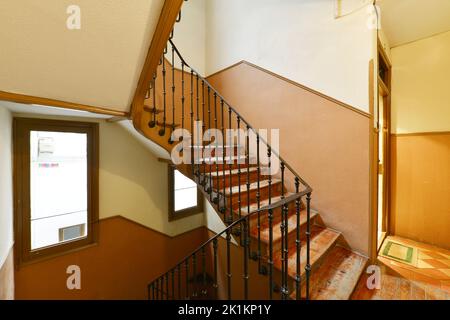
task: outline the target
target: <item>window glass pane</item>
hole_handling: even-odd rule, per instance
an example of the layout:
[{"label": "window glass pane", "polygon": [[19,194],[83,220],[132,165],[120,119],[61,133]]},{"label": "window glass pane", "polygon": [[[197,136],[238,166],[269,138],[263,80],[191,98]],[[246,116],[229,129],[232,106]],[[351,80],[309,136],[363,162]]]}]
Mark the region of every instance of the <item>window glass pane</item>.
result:
[{"label": "window glass pane", "polygon": [[85,225],[81,237],[85,237],[87,233],[87,135],[83,133],[50,132],[42,131],[30,131],[30,162],[31,230],[31,249],[41,248],[61,242],[59,234],[60,229],[76,225]]},{"label": "window glass pane", "polygon": [[175,201],[175,211],[177,211],[197,206],[197,187],[195,183],[177,170],[174,170]]}]

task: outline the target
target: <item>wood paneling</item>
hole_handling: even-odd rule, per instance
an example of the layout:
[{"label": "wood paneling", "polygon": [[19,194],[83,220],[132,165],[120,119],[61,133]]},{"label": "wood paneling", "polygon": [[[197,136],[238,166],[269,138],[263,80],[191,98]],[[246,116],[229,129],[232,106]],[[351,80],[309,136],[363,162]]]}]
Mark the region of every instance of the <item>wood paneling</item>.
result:
[{"label": "wood paneling", "polygon": [[400,236],[450,249],[450,133],[426,133],[399,135],[391,135],[392,151],[391,158],[392,162],[391,191],[391,233]]},{"label": "wood paneling", "polygon": [[14,269],[13,248],[11,248],[5,261],[0,267],[0,300],[9,300],[14,299]]},{"label": "wood paneling", "polygon": [[[131,221],[122,217],[114,217],[100,220],[98,245],[79,251],[52,259],[22,267],[16,271],[16,299],[147,299],[147,284],[172,267],[204,242],[208,236],[206,228],[198,228],[175,237],[170,237]],[[66,270],[69,265],[78,265],[81,269],[81,290],[68,290],[66,286],[67,277]]]},{"label": "wood paneling", "polygon": [[254,128],[280,129],[280,154],[313,188],[313,207],[319,211],[326,225],[343,232],[352,248],[367,255],[369,251],[369,138],[370,118],[367,114],[358,112],[353,108],[265,70],[247,63],[241,63],[207,78],[211,83],[236,109],[240,114],[252,124]]}]

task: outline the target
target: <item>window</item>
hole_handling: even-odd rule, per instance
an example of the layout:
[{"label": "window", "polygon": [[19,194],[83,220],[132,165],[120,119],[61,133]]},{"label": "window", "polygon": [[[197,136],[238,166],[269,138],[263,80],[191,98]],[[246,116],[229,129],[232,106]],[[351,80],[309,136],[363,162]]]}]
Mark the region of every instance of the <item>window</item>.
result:
[{"label": "window", "polygon": [[202,194],[198,189],[195,182],[185,176],[171,165],[168,166],[169,192],[169,221],[179,219],[184,217],[202,212],[203,210]]},{"label": "window", "polygon": [[96,227],[98,219],[98,124],[49,120],[17,118],[14,120],[15,210],[15,220],[17,252],[17,257],[19,264],[58,254],[94,243],[96,239]]}]

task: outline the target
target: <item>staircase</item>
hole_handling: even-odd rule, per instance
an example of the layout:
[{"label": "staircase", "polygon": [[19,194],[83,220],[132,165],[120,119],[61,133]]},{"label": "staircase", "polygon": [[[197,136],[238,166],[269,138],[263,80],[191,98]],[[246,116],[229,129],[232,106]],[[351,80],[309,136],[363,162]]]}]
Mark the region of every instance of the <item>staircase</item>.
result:
[{"label": "staircase", "polygon": [[367,259],[349,248],[340,232],[327,227],[320,218],[320,213],[311,208],[312,189],[279,155],[277,149],[272,147],[260,131],[255,129],[200,75],[185,61],[173,42],[173,30],[158,66],[151,78],[145,98],[138,109],[133,110],[133,124],[141,133],[164,148],[172,154],[172,160],[179,171],[194,180],[227,227],[176,265],[148,285],[148,299],[349,299],[367,263]]}]

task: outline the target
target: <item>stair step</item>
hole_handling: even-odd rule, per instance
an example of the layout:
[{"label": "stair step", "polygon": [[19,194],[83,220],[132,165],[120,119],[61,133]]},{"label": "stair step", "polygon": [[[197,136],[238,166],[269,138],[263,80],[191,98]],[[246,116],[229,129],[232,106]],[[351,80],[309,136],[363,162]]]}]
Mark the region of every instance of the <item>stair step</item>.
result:
[{"label": "stair step", "polygon": [[[225,189],[225,193],[226,197],[232,195],[230,194],[237,195],[240,187],[241,195],[244,197],[246,197],[247,188],[247,184],[242,184],[239,186],[233,186],[230,191],[230,187]],[[269,187],[269,181],[268,179],[266,180],[261,180],[259,184],[260,189],[264,188]],[[249,189],[250,191],[257,190],[258,188],[258,182],[254,182],[249,185]],[[278,184],[281,183],[281,179],[272,179],[271,182],[271,186],[274,187]]]},{"label": "stair step", "polygon": [[[211,172],[211,176],[214,177],[218,177],[216,176],[223,177],[224,175],[226,176],[230,176],[230,171],[228,170],[223,170],[221,171]],[[245,177],[247,173],[247,168],[243,169],[241,169],[241,177]],[[239,169],[235,169],[231,170],[231,175],[237,175],[239,171]],[[249,172],[253,172],[257,171],[257,167],[250,167],[249,170]]]},{"label": "stair step", "polygon": [[[258,209],[258,205],[255,201],[255,203],[251,203],[250,208],[250,213],[256,212]],[[273,204],[282,200],[282,196],[274,196],[276,197],[271,197],[271,204]],[[269,199],[265,199],[260,201],[260,208],[264,207],[269,205]],[[244,216],[248,214],[248,206],[241,208],[241,214]],[[294,193],[285,193],[285,197],[291,196]]]},{"label": "stair step", "polygon": [[[315,225],[311,227],[310,257],[310,264],[312,266],[323,257],[331,249],[338,239],[341,234],[340,233],[330,229],[321,227]],[[296,275],[296,251],[295,242],[290,242],[288,250],[288,275],[294,279]],[[304,275],[306,263],[306,241],[302,241],[301,247],[300,262],[301,262],[300,269],[301,275]],[[274,267],[281,270],[281,251],[276,251],[274,254]]]},{"label": "stair step", "polygon": [[[292,211],[288,217],[288,235],[296,232],[297,222],[297,217],[295,211]],[[260,238],[262,242],[268,244],[269,242],[269,224],[267,219],[261,223],[261,231]],[[272,233],[273,237],[273,241],[276,242],[282,238],[281,233],[281,224],[282,222],[280,218],[276,223],[273,223],[273,231]],[[300,210],[300,225],[302,233],[304,232],[303,226],[305,226],[307,222],[307,214],[306,210]],[[250,229],[250,235],[255,238],[259,237],[258,236],[258,229],[256,225]],[[311,210],[310,215],[310,222],[317,216],[318,212],[314,210]]]},{"label": "stair step", "polygon": [[[320,267],[313,271],[310,281],[311,288],[310,295],[310,299],[315,300],[348,300],[354,290],[367,263],[368,259],[358,254],[340,246],[335,246],[329,253]],[[303,284],[302,298],[305,298],[305,289]],[[290,297],[295,300],[296,293],[294,292]]]},{"label": "stair step", "polygon": [[[241,155],[237,156],[235,155],[231,157],[226,155],[225,157],[221,156],[219,156],[215,157],[215,156],[203,158],[195,159],[199,162],[209,164],[215,164],[217,160],[218,165],[219,164],[223,164],[228,165],[230,161],[234,162],[230,164],[232,164],[236,162],[234,161],[240,161],[241,166],[246,164],[246,157],[245,155]],[[255,158],[250,156],[249,160],[250,164],[255,163]]]}]

